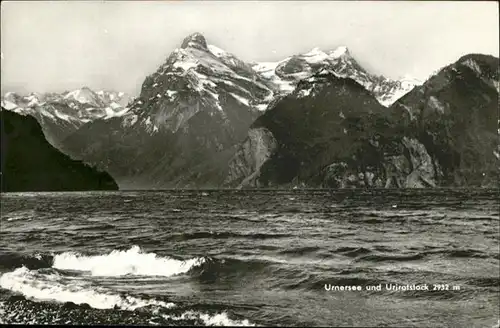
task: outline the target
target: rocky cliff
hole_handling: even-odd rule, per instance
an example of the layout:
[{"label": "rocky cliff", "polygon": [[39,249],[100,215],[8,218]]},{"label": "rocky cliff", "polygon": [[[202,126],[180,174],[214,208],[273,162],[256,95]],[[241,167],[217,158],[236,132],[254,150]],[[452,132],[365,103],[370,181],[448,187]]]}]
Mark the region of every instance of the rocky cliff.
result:
[{"label": "rocky cliff", "polygon": [[477,54],[471,54],[462,57],[456,62],[442,69],[421,86],[417,87],[394,104],[391,109],[397,113],[402,114],[406,129],[414,131],[431,156],[441,169],[442,175],[438,182],[440,186],[467,186],[499,187],[498,175],[500,162],[498,156],[498,149],[500,142],[498,130],[499,108],[498,96],[499,90],[499,61],[497,57]]}]

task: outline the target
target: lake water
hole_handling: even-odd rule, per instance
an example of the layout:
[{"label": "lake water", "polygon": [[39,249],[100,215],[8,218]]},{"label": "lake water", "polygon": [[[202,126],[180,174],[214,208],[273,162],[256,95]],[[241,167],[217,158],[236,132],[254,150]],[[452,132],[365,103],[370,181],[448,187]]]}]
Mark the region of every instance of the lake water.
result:
[{"label": "lake water", "polygon": [[319,190],[285,191],[184,191],[139,192],[2,193],[0,241],[0,323],[121,324],[170,325],[255,325],[330,326],[493,327],[499,322],[498,309],[500,305],[499,190],[417,190],[331,191]]}]

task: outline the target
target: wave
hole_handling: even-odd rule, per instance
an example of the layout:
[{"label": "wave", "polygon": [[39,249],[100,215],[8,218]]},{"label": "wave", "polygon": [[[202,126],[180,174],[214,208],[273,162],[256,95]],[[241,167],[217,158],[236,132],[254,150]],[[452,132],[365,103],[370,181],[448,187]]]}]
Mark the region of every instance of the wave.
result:
[{"label": "wave", "polygon": [[[138,276],[147,277],[169,277],[184,274],[194,277],[240,275],[262,270],[270,265],[280,263],[286,263],[286,259],[264,256],[253,256],[213,258],[208,256],[194,258],[184,261],[166,257],[160,257],[153,253],[144,253],[137,245],[125,251],[115,250],[103,255],[88,256],[73,252],[66,252],[58,254],[44,254],[24,255],[13,253],[4,254],[0,255],[0,268],[11,270],[21,267],[31,270],[46,270],[55,269],[56,272],[65,276],[84,277],[86,273],[96,277],[124,278],[129,277],[137,280]],[[310,249],[305,247],[304,251],[313,251],[320,248],[313,247]]]},{"label": "wave", "polygon": [[261,239],[288,238],[294,236],[291,234],[267,233],[238,233],[228,232],[206,231],[202,231],[198,232],[194,232],[178,234],[171,235],[169,238],[171,240],[180,240],[203,239],[222,239],[237,238],[256,239],[260,240]]},{"label": "wave", "polygon": [[173,303],[167,303],[162,301],[150,300],[146,300],[130,296],[122,296],[101,291],[82,282],[63,283],[64,277],[57,273],[42,273],[35,270],[30,270],[24,266],[4,274],[0,278],[0,287],[22,295],[26,297],[42,301],[47,301],[70,302],[77,304],[87,304],[92,307],[98,309],[113,309],[118,308],[124,310],[132,311],[138,308],[150,306],[154,306],[169,309],[177,306]]},{"label": "wave", "polygon": [[357,211],[351,214],[354,217],[359,218],[357,217],[376,218],[375,220],[367,219],[361,222],[368,223],[373,223],[384,222],[388,219],[420,219],[427,218],[433,221],[442,219],[453,220],[481,221],[498,221],[499,219],[498,213],[486,213],[479,211],[465,211],[451,210],[441,211],[434,209],[430,209],[428,210],[381,210],[361,211]]},{"label": "wave", "polygon": [[345,256],[350,257],[357,257],[363,255],[368,254],[372,252],[371,250],[363,247],[341,247],[337,249],[336,248],[335,253],[340,253]]},{"label": "wave", "polygon": [[194,258],[184,261],[179,260],[167,257],[160,257],[153,253],[143,253],[139,246],[134,246],[125,251],[114,250],[105,255],[87,256],[72,252],[67,252],[54,256],[52,267],[58,269],[63,270],[82,271],[89,272],[94,276],[123,276],[127,275],[146,276],[160,276],[167,277],[189,272],[193,268],[204,263],[205,258]]},{"label": "wave", "polygon": [[474,286],[481,287],[490,288],[500,286],[500,278],[496,277],[482,277],[478,278],[473,278],[468,280],[468,283]]},{"label": "wave", "polygon": [[53,303],[43,303],[29,300],[22,296],[13,296],[5,301],[0,301],[0,324],[80,324],[121,325],[148,326],[152,325],[171,326],[256,326],[247,319],[240,320],[236,319],[231,319],[225,311],[218,313],[208,313],[200,311],[180,309],[176,308],[161,310],[168,313],[160,313],[154,309],[151,311],[117,311],[114,309],[93,309],[89,306],[84,304],[80,305],[69,302],[61,304]]},{"label": "wave", "polygon": [[284,254],[301,255],[316,252],[320,250],[321,250],[321,248],[316,246],[303,246],[305,247],[300,247],[288,249],[278,252],[281,254]]},{"label": "wave", "polygon": [[32,269],[50,268],[52,264],[53,257],[49,255],[45,254],[24,255],[16,253],[5,253],[0,255],[0,268],[11,269],[17,268],[23,266]]},{"label": "wave", "polygon": [[361,211],[357,211],[350,215],[357,217],[370,217],[390,219],[393,218],[397,219],[402,218],[408,218],[425,217],[443,215],[445,214],[434,211],[424,210],[406,210],[400,209],[398,210],[377,210]]},{"label": "wave", "polygon": [[5,213],[4,215],[4,219],[9,222],[12,221],[16,221],[21,220],[28,219],[28,221],[34,218],[36,214],[36,210],[19,210],[21,211],[17,211],[9,213]]},{"label": "wave", "polygon": [[374,254],[369,254],[364,256],[363,256],[356,259],[356,261],[369,261],[373,262],[394,261],[411,261],[420,260],[424,258],[425,256],[424,254],[402,255],[396,255]]},{"label": "wave", "polygon": [[487,254],[478,250],[470,249],[455,249],[451,250],[439,250],[427,251],[423,254],[428,255],[443,255],[449,258],[485,258],[494,257]]},{"label": "wave", "polygon": [[234,320],[229,318],[225,312],[220,313],[212,315],[205,313],[201,313],[193,311],[187,311],[182,314],[177,316],[164,314],[162,317],[167,320],[181,321],[190,320],[198,320],[207,326],[255,326],[246,319],[242,320]]},{"label": "wave", "polygon": [[[148,311],[133,312],[139,316],[146,315],[150,317],[150,324],[167,324],[173,321],[177,324],[193,322],[209,326],[255,326],[247,319],[241,320],[231,319],[226,312],[214,313],[206,313],[184,308],[177,304],[154,299],[145,299],[121,293],[117,294],[103,288],[92,285],[88,282],[80,280],[68,280],[68,277],[52,269],[30,270],[25,267],[21,267],[0,276],[0,287],[19,295],[13,295],[9,299],[0,301],[0,324],[24,322],[23,317],[27,320],[25,323],[42,321],[52,309],[62,316],[60,308],[51,308],[50,303],[37,311],[30,310],[24,306],[15,306],[15,302],[24,299],[32,301],[36,304],[42,302],[52,302],[63,303],[63,306],[79,311],[85,311],[86,307],[98,310],[121,310],[131,312],[141,308]],[[8,312],[14,310],[20,313],[14,313],[10,316],[4,316],[6,306],[11,303]],[[158,323],[151,321],[159,316],[168,322]],[[100,317],[99,312],[93,315]],[[120,320],[124,315],[119,314]]]}]

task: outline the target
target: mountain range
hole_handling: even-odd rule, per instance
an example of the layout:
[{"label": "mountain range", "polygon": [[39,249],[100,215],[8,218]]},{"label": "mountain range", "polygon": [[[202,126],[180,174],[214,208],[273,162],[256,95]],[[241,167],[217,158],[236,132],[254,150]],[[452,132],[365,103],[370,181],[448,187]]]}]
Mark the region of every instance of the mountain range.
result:
[{"label": "mountain range", "polygon": [[467,55],[438,71],[423,83],[411,78],[395,80],[372,74],[362,68],[344,45],[328,52],[316,48],[305,54],[294,55],[277,62],[246,63],[230,53],[207,43],[203,35],[196,33],[188,36],[154,73],[147,76],[137,97],[120,103],[120,93],[94,92],[87,88],[57,95],[37,97],[37,104],[29,106],[31,96],[16,98],[11,93],[2,99],[3,108],[32,115],[39,121],[48,140],[63,152],[111,174],[122,189],[191,188],[279,188],[322,187],[331,188],[477,186],[498,186],[500,154],[498,127],[498,58],[476,54]]},{"label": "mountain range", "polygon": [[338,78],[333,72],[324,72],[300,83],[297,89],[256,120],[252,125],[246,138],[230,162],[230,170],[225,183],[233,187],[317,187],[338,188],[361,187],[414,188],[448,186],[498,187],[499,160],[498,107],[498,58],[482,55],[468,55],[441,70],[422,85],[418,86],[387,109],[379,105],[372,95],[351,79]]},{"label": "mountain range", "polygon": [[122,92],[110,91],[103,90],[96,92],[87,87],[71,91],[66,91],[62,93],[37,93],[33,92],[28,95],[22,95],[12,92],[8,92],[2,96],[1,103],[2,108],[24,115],[28,114],[36,118],[41,125],[48,141],[54,146],[59,148],[62,141],[68,136],[73,133],[86,123],[99,119],[108,119],[112,117],[121,116],[125,114],[128,109],[126,106],[130,100],[129,96]]}]

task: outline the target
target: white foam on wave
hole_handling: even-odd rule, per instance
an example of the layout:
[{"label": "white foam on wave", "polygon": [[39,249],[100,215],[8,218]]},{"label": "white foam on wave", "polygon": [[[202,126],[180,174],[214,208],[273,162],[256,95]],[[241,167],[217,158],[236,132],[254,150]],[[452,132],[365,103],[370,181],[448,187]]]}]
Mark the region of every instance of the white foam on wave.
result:
[{"label": "white foam on wave", "polygon": [[89,272],[94,276],[121,276],[128,275],[151,276],[161,276],[168,277],[188,272],[192,268],[200,265],[205,261],[204,258],[195,258],[184,261],[177,260],[172,258],[158,256],[154,253],[143,253],[139,246],[134,246],[128,250],[124,251],[115,250],[105,255],[90,256],[86,256],[71,252],[66,252],[55,256],[53,262],[53,267],[57,269],[83,271]]},{"label": "white foam on wave", "polygon": [[185,311],[182,315],[178,316],[172,315],[162,315],[164,319],[177,321],[182,320],[193,320],[200,319],[207,326],[256,326],[245,319],[241,321],[230,319],[225,312],[220,313],[212,315],[204,313],[200,313],[193,311]]},{"label": "white foam on wave", "polygon": [[15,221],[22,220],[28,218],[24,215],[14,215],[11,217],[6,219],[6,221]]},{"label": "white foam on wave", "polygon": [[14,221],[26,219],[32,219],[35,215],[35,211],[33,210],[24,210],[20,211],[17,211],[12,213],[8,213],[3,216],[6,218],[6,221]]},{"label": "white foam on wave", "polygon": [[[162,308],[169,309],[176,307],[174,303],[155,300],[146,300],[131,296],[122,296],[91,286],[83,281],[73,281],[70,283],[64,281],[64,277],[56,273],[41,273],[36,270],[30,270],[23,266],[0,276],[0,287],[22,295],[29,299],[36,301],[72,302],[76,304],[87,304],[93,308],[98,309],[113,309],[117,308],[128,311],[133,311],[139,308],[151,306],[155,309],[153,313]],[[179,315],[160,314],[164,319],[177,321],[182,320],[201,320],[206,326],[256,326],[246,319],[242,320],[231,320],[225,312],[213,314],[203,313],[189,310]],[[0,324],[4,323],[2,319],[5,314],[4,303],[0,301]]]},{"label": "white foam on wave", "polygon": [[175,307],[175,303],[167,303],[162,301],[152,300],[146,300],[130,296],[122,296],[109,293],[81,283],[64,284],[61,280],[61,276],[55,273],[43,274],[30,270],[23,266],[0,276],[0,287],[14,292],[19,293],[28,298],[43,301],[72,302],[76,304],[87,304],[92,307],[98,309],[112,309],[117,307],[123,310],[132,311],[140,307],[155,306],[165,308],[170,308]]}]

